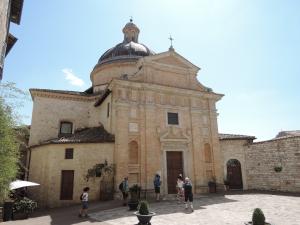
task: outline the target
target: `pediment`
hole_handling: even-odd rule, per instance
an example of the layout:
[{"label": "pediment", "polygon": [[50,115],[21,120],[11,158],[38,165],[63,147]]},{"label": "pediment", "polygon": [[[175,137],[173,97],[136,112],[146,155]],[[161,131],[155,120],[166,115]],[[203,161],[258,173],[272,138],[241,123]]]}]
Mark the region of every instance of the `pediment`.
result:
[{"label": "pediment", "polygon": [[178,59],[176,57],[172,56],[166,56],[168,57],[161,58],[157,60],[154,60],[154,62],[161,63],[161,64],[165,64],[174,66],[186,68],[190,68],[189,66]]},{"label": "pediment", "polygon": [[162,66],[164,65],[167,66],[175,67],[185,69],[195,70],[193,71],[197,72],[200,68],[196,66],[180,55],[174,51],[167,51],[169,52],[165,52],[151,56],[146,57],[144,58],[146,62],[151,62],[155,64],[158,64]]}]

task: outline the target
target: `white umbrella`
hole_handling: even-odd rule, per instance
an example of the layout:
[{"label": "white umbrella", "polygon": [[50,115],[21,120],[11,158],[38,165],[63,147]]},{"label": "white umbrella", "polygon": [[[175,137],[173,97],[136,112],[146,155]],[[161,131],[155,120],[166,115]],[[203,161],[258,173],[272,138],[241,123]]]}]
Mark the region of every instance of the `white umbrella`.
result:
[{"label": "white umbrella", "polygon": [[12,190],[24,187],[32,186],[36,186],[40,185],[40,184],[32,182],[21,180],[17,180],[10,183],[10,190]]}]

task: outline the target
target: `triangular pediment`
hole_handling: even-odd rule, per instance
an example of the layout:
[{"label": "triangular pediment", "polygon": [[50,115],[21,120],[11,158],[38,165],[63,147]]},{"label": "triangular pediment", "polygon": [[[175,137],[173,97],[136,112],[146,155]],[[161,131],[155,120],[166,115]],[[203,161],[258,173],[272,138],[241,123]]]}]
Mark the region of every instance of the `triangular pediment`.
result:
[{"label": "triangular pediment", "polygon": [[168,51],[166,52],[165,52],[150,56],[144,58],[145,61],[147,62],[151,62],[156,64],[170,66],[185,69],[195,70],[193,71],[197,72],[200,68],[196,66],[180,55],[174,51]]}]

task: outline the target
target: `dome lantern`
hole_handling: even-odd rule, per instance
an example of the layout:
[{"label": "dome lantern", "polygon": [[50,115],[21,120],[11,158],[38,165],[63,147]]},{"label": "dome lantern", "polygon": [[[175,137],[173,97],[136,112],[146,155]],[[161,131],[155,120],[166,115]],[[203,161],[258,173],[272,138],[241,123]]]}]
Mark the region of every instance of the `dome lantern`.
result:
[{"label": "dome lantern", "polygon": [[129,20],[131,21],[127,23],[122,30],[124,35],[124,40],[120,43],[104,52],[98,61],[97,65],[94,67],[97,67],[101,65],[106,63],[110,63],[116,61],[130,61],[137,60],[142,57],[151,55],[156,54],[151,50],[144,44],[138,42],[138,36],[140,31],[138,27],[132,22],[132,19]]},{"label": "dome lantern", "polygon": [[128,43],[132,41],[138,43],[138,36],[140,31],[138,27],[132,22],[132,19],[130,19],[130,22],[126,24],[122,31],[123,31],[124,35],[124,41],[122,42]]}]

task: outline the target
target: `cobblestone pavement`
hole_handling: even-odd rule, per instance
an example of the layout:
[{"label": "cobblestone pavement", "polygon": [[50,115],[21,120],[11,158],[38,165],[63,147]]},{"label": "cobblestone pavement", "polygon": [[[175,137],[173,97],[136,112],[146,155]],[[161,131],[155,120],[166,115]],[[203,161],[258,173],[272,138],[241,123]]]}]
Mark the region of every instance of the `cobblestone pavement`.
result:
[{"label": "cobblestone pavement", "polygon": [[[258,207],[262,209],[268,222],[274,225],[300,225],[300,197],[265,194],[234,194],[222,196],[202,196],[194,200],[194,213],[190,210],[185,210],[183,204],[179,204],[175,201],[165,201],[150,203],[150,209],[158,214],[151,219],[152,225],[228,225],[242,225],[251,219],[252,213],[254,208]],[[133,225],[138,223],[136,216],[125,207],[118,207],[116,208],[101,210],[92,210],[88,219],[82,219],[76,218],[74,211],[68,215],[61,210],[65,216],[63,220],[54,219],[46,215],[36,217],[21,221],[15,221],[7,222],[7,224],[19,224],[26,225],[33,224],[42,225],[46,224],[57,225],[61,225],[78,224],[83,225],[87,224],[104,225]],[[51,217],[55,217],[53,213]]]}]

